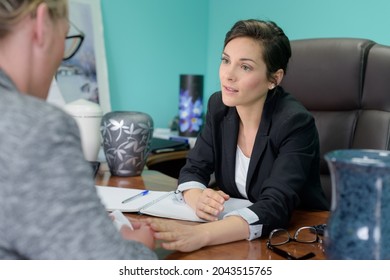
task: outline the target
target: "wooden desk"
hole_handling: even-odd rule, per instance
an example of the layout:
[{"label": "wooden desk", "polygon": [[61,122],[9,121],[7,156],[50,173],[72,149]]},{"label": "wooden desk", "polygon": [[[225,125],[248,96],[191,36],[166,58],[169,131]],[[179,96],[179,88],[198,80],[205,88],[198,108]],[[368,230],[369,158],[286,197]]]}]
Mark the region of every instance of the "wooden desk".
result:
[{"label": "wooden desk", "polygon": [[[266,242],[267,238],[262,238],[251,241],[244,240],[220,245],[206,247],[196,251],[188,253],[164,250],[157,244],[156,252],[160,259],[177,260],[210,260],[261,259],[271,260],[283,258],[269,250],[266,246]],[[121,177],[111,176],[105,165],[103,164],[96,177],[96,184],[100,185],[115,186],[120,187],[169,191],[177,188],[177,180],[154,170],[144,170],[141,176],[131,177]],[[297,210],[294,214],[289,228],[290,234],[293,235],[296,229],[302,226],[308,226],[326,223],[328,216],[328,211],[323,211],[313,212]],[[296,256],[300,256],[309,252],[314,252],[316,256],[312,259],[326,259],[323,251],[322,244],[317,243],[313,244],[302,244],[295,242],[291,242],[281,246],[279,248],[286,250]],[[125,214],[133,218],[138,218],[140,215],[132,214]]]}]

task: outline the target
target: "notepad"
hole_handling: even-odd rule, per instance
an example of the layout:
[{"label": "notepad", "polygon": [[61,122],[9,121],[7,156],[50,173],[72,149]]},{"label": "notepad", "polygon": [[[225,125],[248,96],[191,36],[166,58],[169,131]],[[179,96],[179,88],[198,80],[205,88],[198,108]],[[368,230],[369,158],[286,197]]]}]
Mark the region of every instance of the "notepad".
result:
[{"label": "notepad", "polygon": [[[138,197],[138,198],[127,203],[122,203],[123,200],[129,197],[136,195],[143,191],[138,189],[122,188],[103,186],[96,186],[97,192],[103,204],[109,212],[110,211],[119,210],[123,212],[133,212],[155,216],[174,219],[201,222],[205,222],[207,221],[199,218],[191,207],[177,199],[174,191],[169,192],[163,191],[150,191],[147,195]],[[247,207],[252,204],[249,200],[233,198],[230,198],[224,205],[225,209],[220,215],[220,219],[229,212],[234,210]]]}]

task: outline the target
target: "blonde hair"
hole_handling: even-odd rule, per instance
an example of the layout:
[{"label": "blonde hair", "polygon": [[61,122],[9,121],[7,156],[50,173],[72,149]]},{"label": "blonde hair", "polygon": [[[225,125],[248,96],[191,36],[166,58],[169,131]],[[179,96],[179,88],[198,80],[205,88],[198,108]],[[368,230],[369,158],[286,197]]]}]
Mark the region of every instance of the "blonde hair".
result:
[{"label": "blonde hair", "polygon": [[13,25],[17,23],[27,15],[35,16],[35,11],[39,4],[44,3],[48,6],[49,12],[52,19],[56,19],[63,18],[68,16],[68,0],[0,0],[0,39],[6,36],[11,30]]}]

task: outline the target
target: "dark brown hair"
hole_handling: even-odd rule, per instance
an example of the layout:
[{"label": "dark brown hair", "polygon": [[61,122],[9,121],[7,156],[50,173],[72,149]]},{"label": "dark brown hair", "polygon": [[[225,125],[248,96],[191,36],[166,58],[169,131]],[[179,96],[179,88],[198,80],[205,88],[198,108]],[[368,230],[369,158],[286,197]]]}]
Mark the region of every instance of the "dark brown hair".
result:
[{"label": "dark brown hair", "polygon": [[224,49],[228,43],[235,38],[242,37],[246,37],[251,38],[259,42],[263,48],[263,58],[267,68],[267,77],[269,81],[275,80],[272,74],[281,68],[286,74],[289,59],[291,56],[291,49],[289,40],[282,29],[275,24],[274,22],[251,19],[247,20],[242,20],[235,23],[229,32],[227,32],[224,43]]}]

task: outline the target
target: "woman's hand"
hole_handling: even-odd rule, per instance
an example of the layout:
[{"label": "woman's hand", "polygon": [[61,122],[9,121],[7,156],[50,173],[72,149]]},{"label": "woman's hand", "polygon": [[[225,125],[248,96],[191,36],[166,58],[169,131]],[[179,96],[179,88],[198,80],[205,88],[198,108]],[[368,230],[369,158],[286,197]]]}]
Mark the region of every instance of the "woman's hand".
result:
[{"label": "woman's hand", "polygon": [[137,241],[142,243],[151,249],[154,249],[155,246],[154,233],[150,227],[146,222],[141,220],[131,219],[123,215],[120,211],[116,210],[109,214],[110,219],[112,220],[124,239]]},{"label": "woman's hand", "polygon": [[188,252],[196,250],[201,248],[207,245],[208,235],[206,230],[202,229],[202,225],[194,225],[184,224],[180,222],[172,220],[165,220],[153,218],[146,219],[151,227],[154,232],[154,238],[166,241],[160,244],[164,249],[171,250],[175,250],[184,252]]},{"label": "woman's hand", "polygon": [[229,216],[222,220],[211,222],[198,224],[188,223],[182,221],[154,218],[149,218],[146,220],[154,232],[154,238],[165,241],[161,244],[164,249],[186,252],[194,251],[203,247],[213,245],[222,244],[239,240],[247,239],[249,236],[249,225],[244,219],[238,216]]},{"label": "woman's hand", "polygon": [[152,250],[154,249],[155,245],[154,232],[151,228],[150,225],[144,222],[133,219],[131,219],[131,223],[134,229],[133,231],[130,227],[124,225],[120,228],[120,232],[123,238],[127,240],[132,240],[137,241],[142,243],[148,247]]},{"label": "woman's hand", "polygon": [[227,194],[222,191],[216,191],[210,188],[202,189],[191,189],[184,192],[184,198],[187,204],[189,204],[195,211],[198,217],[210,221],[214,221],[218,220],[218,216],[224,209],[224,202],[231,198]]}]

